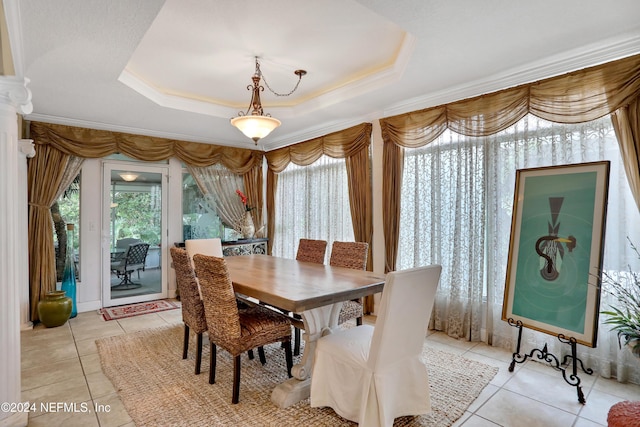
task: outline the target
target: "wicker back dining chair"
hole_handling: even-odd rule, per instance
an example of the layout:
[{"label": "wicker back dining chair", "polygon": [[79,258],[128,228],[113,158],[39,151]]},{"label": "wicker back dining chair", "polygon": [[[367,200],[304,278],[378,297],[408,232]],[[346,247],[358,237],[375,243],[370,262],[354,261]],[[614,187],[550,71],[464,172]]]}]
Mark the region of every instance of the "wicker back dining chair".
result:
[{"label": "wicker back dining chair", "polygon": [[170,251],[176,275],[177,286],[181,302],[182,317],[184,324],[183,359],[187,358],[188,354],[189,334],[191,329],[196,335],[196,351],[195,374],[199,374],[200,372],[202,353],[202,339],[203,333],[207,331],[207,325],[204,310],[204,306],[199,294],[198,285],[191,264],[189,257],[185,249],[171,247]]},{"label": "wicker back dining chair", "polygon": [[[330,259],[330,265],[334,266],[362,270],[366,270],[369,243],[361,242],[345,242],[333,241]],[[362,325],[363,307],[362,300],[358,299],[344,302],[339,315],[339,319],[338,323],[341,324],[351,319],[356,319],[356,325]]]},{"label": "wicker back dining chair", "polygon": [[291,341],[291,322],[287,317],[259,305],[252,306],[239,310],[225,259],[196,254],[193,258],[200,283],[210,344],[210,367],[209,384],[215,383],[216,363],[216,347],[220,346],[234,357],[234,378],[232,400],[233,404],[238,403],[239,399],[240,374],[241,368],[241,354],[245,351],[268,344],[280,342],[285,350],[287,373],[291,377],[292,360]]},{"label": "wicker back dining chair", "polygon": [[309,262],[321,264],[324,264],[326,249],[327,245],[327,241],[323,240],[301,239],[300,238],[296,256],[296,260],[305,262]]},{"label": "wicker back dining chair", "polygon": [[[296,258],[297,261],[310,262],[320,264],[324,264],[327,244],[327,241],[301,238],[297,249]],[[294,350],[293,355],[300,355],[301,336],[299,328],[295,327],[294,330]],[[300,315],[294,314],[294,318],[300,319]]]}]

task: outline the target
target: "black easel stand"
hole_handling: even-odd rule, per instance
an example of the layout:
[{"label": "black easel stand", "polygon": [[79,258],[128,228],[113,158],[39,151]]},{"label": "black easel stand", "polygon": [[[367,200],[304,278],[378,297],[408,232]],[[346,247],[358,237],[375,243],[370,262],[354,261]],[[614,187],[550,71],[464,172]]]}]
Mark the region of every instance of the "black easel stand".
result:
[{"label": "black easel stand", "polygon": [[[576,348],[577,342],[574,337],[566,338],[563,334],[559,334],[557,338],[563,343],[570,344],[572,352],[571,355],[566,355],[560,365],[558,358],[547,351],[547,345],[545,344],[542,350],[538,349],[534,349],[527,355],[520,355],[520,351],[522,334],[523,323],[510,318],[507,320],[509,325],[518,328],[518,335],[517,348],[509,367],[509,372],[513,372],[516,363],[522,363],[535,355],[538,360],[543,360],[548,363],[552,364],[553,368],[562,372],[563,377],[568,384],[576,387],[578,399],[579,403],[584,404],[586,403],[582,389],[580,385],[581,381],[577,374],[577,364],[579,363],[582,370],[589,375],[593,374],[593,369],[585,369],[583,362],[576,357]],[[567,376],[566,368],[562,367],[568,365],[570,359],[572,359],[572,374]]]}]

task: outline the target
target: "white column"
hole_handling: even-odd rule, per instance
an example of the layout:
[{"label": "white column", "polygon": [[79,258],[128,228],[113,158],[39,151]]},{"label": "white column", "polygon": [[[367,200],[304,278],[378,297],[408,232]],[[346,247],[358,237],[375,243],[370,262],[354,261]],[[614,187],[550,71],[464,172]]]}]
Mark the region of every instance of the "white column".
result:
[{"label": "white column", "polygon": [[[20,343],[21,301],[28,284],[27,223],[26,208],[26,156],[22,149],[30,153],[28,146],[18,141],[18,112],[28,114],[32,111],[31,94],[26,87],[28,79],[0,76],[0,301],[2,305],[0,312],[0,402],[17,403],[21,401],[21,360]],[[0,427],[9,426],[26,426],[28,419],[27,412],[14,412],[0,411]]]},{"label": "white column", "polygon": [[22,258],[19,258],[20,265],[18,269],[18,283],[22,283],[25,285],[20,287],[20,318],[21,330],[31,329],[34,326],[30,319],[29,277],[28,254],[28,240],[24,237],[28,235],[28,187],[27,158],[31,158],[36,155],[33,140],[29,139],[22,139],[18,141],[19,150],[17,162],[18,168],[18,196],[22,199],[15,202],[19,211],[17,220],[24,219],[23,224],[18,224],[16,230],[18,234],[16,238],[17,243],[16,250],[18,254],[22,254]]}]

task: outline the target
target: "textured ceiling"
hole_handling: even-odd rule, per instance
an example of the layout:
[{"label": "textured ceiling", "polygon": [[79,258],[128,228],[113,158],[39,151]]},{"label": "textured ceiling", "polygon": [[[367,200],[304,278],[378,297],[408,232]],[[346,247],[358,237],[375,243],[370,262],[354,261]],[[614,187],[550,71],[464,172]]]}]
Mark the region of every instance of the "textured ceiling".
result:
[{"label": "textured ceiling", "polygon": [[246,89],[254,70],[254,56],[261,57],[262,70],[270,86],[277,92],[289,92],[297,80],[292,71],[301,67],[308,71],[294,95],[279,98],[267,90],[261,95],[265,111],[282,120],[282,126],[261,141],[261,148],[268,150],[339,130],[362,122],[444,103],[555,75],[640,52],[640,3],[636,0],[600,1],[593,0],[535,1],[489,0],[478,2],[463,0],[326,0],[320,1],[272,0],[268,2],[253,0],[218,1],[190,0],[4,0],[17,72],[31,81],[34,111],[27,119],[227,145],[250,147],[254,144],[229,124],[229,119],[247,107],[251,95]]}]

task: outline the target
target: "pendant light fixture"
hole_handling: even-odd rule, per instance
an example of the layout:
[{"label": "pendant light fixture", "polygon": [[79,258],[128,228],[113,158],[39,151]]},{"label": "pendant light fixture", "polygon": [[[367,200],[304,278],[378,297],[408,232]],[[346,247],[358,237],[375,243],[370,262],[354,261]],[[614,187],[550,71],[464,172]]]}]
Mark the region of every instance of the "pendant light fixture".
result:
[{"label": "pendant light fixture", "polygon": [[257,144],[260,139],[265,137],[282,123],[280,121],[269,114],[264,113],[260,98],[260,93],[265,88],[260,84],[261,78],[269,90],[277,96],[290,96],[297,88],[302,78],[307,72],[304,70],[297,70],[293,73],[299,77],[298,81],[295,86],[289,93],[283,94],[278,93],[272,90],[261,71],[258,57],[255,57],[255,72],[252,78],[253,85],[248,85],[246,89],[252,91],[252,97],[248,108],[246,112],[240,111],[237,117],[230,119],[231,124],[240,130],[246,136],[252,139]]},{"label": "pendant light fixture", "polygon": [[119,174],[121,178],[125,181],[130,182],[134,181],[137,179],[139,175],[131,172],[124,172]]}]

